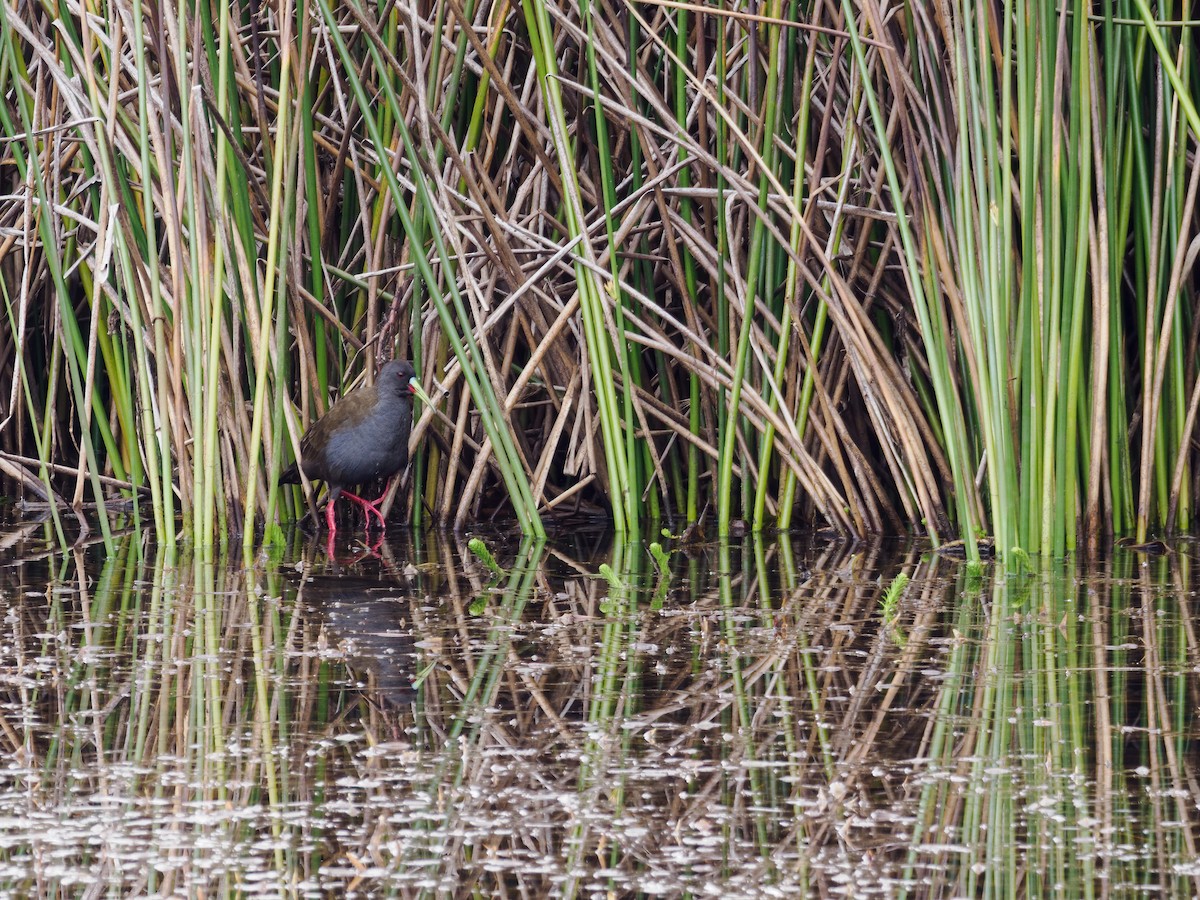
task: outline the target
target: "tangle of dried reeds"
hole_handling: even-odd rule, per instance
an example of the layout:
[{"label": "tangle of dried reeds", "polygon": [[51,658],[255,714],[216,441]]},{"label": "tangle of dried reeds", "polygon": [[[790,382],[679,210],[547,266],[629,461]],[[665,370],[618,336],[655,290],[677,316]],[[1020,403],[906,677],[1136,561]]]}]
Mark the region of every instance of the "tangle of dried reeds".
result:
[{"label": "tangle of dried reeds", "polygon": [[1104,20],[1041,4],[998,6],[854,3],[701,5],[681,1],[418,0],[175,5],[116,0],[101,7],[8,0],[0,8],[2,48],[0,267],[9,332],[0,339],[2,474],[48,502],[97,503],[103,530],[114,503],[133,503],[170,541],[181,527],[201,543],[303,511],[301,498],[274,486],[306,427],[338,392],[389,355],[412,355],[437,408],[422,410],[406,502],[411,519],[457,526],[499,513],[534,535],[563,514],[603,514],[631,535],[655,519],[693,523],[711,507],[716,530],[822,524],[855,536],[918,527],[938,540],[994,532],[999,549],[1070,550],[1080,535],[1190,526],[1195,500],[1198,314],[1194,286],[1197,117],[1183,31],[1135,5]]}]

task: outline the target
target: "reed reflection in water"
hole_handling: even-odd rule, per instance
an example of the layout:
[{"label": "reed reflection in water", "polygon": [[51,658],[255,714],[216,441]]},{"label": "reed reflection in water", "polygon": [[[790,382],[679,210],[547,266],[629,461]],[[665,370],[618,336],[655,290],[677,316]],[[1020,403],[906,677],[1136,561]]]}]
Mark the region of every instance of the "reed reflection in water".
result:
[{"label": "reed reflection in water", "polygon": [[456,538],[394,535],[374,553],[342,547],[336,560],[298,536],[285,553],[243,564],[178,557],[127,534],[112,558],[58,551],[29,529],[4,535],[10,562],[0,568],[0,736],[8,759],[0,773],[0,895],[11,897],[138,895],[397,896],[800,896],[1197,895],[1197,756],[1200,649],[1194,624],[1196,544],[1181,542],[1163,557],[1118,550],[1101,564],[1035,562],[1037,573],[967,579],[963,565],[913,546],[816,545],[785,537],[651,552],[584,533],[548,545],[492,543],[503,572],[494,575]]}]

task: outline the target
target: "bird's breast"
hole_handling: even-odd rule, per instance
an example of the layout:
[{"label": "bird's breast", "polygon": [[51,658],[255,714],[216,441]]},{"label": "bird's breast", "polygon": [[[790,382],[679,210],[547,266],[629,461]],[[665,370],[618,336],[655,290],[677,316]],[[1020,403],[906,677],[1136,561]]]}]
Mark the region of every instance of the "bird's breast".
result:
[{"label": "bird's breast", "polygon": [[339,484],[358,484],[392,476],[407,463],[408,423],[401,408],[394,413],[390,410],[378,411],[353,427],[345,429],[332,436],[325,449],[325,460],[330,480]]}]

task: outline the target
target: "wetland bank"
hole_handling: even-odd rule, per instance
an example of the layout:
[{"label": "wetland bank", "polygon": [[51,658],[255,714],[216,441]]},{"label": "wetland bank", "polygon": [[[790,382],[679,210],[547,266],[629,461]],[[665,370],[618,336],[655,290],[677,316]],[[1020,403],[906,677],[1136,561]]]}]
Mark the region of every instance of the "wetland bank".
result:
[{"label": "wetland bank", "polygon": [[331,560],[322,539],[292,535],[284,547],[253,562],[172,557],[141,533],[119,535],[116,554],[59,550],[42,529],[7,527],[0,590],[4,668],[0,707],[6,763],[0,774],[0,896],[885,896],[1191,896],[1200,889],[1198,774],[1200,651],[1195,633],[1197,542],[1180,541],[1162,556],[1121,549],[1085,568],[1060,560],[1015,577],[989,565],[981,577],[918,542],[854,546],[781,535],[683,547],[664,542],[665,572],[643,547],[621,544],[604,532],[578,532],[546,543],[489,541],[501,571],[487,569],[460,539],[394,529],[374,553],[345,542]]}]

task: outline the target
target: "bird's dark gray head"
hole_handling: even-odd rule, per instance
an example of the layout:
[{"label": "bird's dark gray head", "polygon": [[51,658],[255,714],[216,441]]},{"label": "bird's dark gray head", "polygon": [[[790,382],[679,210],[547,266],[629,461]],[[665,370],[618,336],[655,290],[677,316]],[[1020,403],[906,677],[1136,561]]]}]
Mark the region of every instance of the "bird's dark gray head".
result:
[{"label": "bird's dark gray head", "polygon": [[405,397],[416,392],[416,381],[415,370],[411,362],[407,360],[393,359],[384,366],[378,375],[377,382],[381,389]]}]

